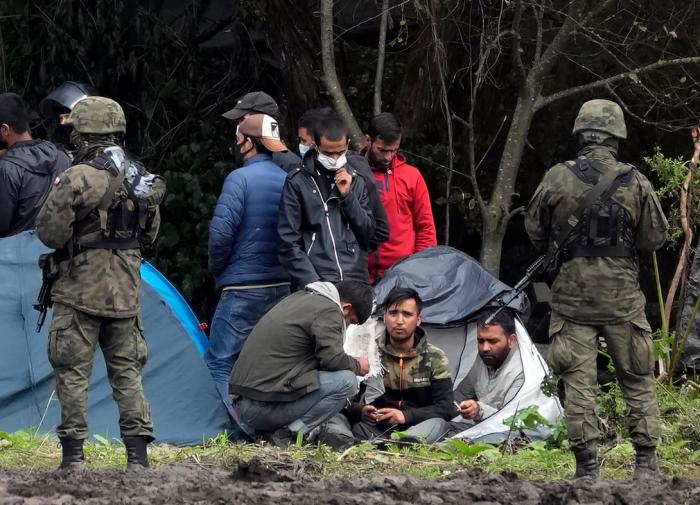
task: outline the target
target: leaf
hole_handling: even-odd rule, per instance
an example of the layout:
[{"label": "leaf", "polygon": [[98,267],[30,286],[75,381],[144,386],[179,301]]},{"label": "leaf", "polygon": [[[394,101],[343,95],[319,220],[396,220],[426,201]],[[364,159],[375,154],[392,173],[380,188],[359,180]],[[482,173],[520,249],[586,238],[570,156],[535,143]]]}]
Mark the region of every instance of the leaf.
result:
[{"label": "leaf", "polygon": [[631,73],[629,76],[629,78],[632,82],[636,84],[640,84],[640,79],[637,73]]},{"label": "leaf", "polygon": [[94,434],[93,437],[100,445],[106,446],[110,446],[111,442],[106,438],[105,437],[98,434]]}]

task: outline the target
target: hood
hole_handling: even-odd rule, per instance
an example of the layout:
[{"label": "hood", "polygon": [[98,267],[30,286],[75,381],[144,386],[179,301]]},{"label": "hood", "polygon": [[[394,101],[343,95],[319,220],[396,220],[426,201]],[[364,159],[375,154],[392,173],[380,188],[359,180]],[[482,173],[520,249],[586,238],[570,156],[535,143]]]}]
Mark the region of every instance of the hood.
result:
[{"label": "hood", "polygon": [[307,291],[321,295],[334,302],[342,311],[342,307],[340,301],[340,297],[338,292],[334,284],[330,282],[318,281],[307,284],[305,288]]},{"label": "hood", "polygon": [[399,352],[391,345],[388,333],[386,331],[383,338],[379,339],[379,348],[382,353],[398,358],[403,357],[415,357],[427,352],[428,340],[425,331],[422,327],[417,326],[414,335],[416,339],[413,346],[407,353]]},{"label": "hood", "polygon": [[36,139],[32,140],[18,142],[9,148],[2,161],[10,162],[20,166],[30,172],[41,175],[50,175],[54,172],[56,163],[61,152],[54,144],[48,141]]}]

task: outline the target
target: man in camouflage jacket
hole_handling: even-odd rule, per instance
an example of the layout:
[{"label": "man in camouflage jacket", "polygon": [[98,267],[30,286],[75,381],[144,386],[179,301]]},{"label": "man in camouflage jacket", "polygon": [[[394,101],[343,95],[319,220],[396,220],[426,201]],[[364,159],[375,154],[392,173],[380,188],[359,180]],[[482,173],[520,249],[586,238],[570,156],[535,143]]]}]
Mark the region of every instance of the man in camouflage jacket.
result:
[{"label": "man in camouflage jacket", "polygon": [[[88,436],[87,413],[87,396],[95,349],[98,342],[103,352],[112,389],[120,414],[120,432],[126,447],[129,467],[148,467],[146,445],[154,439],[150,409],[143,392],[141,372],[147,358],[147,348],[140,321],[140,246],[151,244],[157,235],[160,221],[158,206],[165,186],[155,200],[148,201],[144,215],[123,220],[134,212],[134,200],[128,198],[124,181],[130,177],[133,165],[118,145],[126,125],[122,108],[112,100],[100,97],[88,97],[77,103],[69,118],[74,128],[72,139],[78,148],[74,165],[58,178],[37,218],[37,235],[46,246],[57,249],[58,275],[52,287],[53,315],[49,337],[48,353],[56,378],[56,392],[62,408],[62,422],[56,430],[63,448],[62,469],[84,466],[83,443]],[[110,209],[121,209],[120,202],[128,207],[115,215]],[[159,178],[151,175],[159,188],[163,183]]]},{"label": "man in camouflage jacket", "polygon": [[[655,454],[660,428],[654,376],[654,353],[650,327],[644,312],[645,298],[639,286],[638,253],[658,250],[666,241],[668,224],[650,182],[638,170],[617,160],[618,140],[626,138],[626,127],[621,107],[607,100],[593,100],[583,104],[574,125],[573,133],[578,135],[582,147],[577,160],[555,165],[546,173],[526,211],[525,226],[534,245],[542,250],[562,241],[560,267],[552,286],[552,313],[549,333],[551,339],[548,360],[553,370],[563,380],[566,395],[565,406],[568,437],[576,458],[576,477],[598,477],[598,466],[596,456],[599,433],[596,412],[596,360],[599,336],[605,340],[629,411],[626,421],[637,453],[635,478],[658,472]],[[619,173],[607,190],[578,217],[580,221],[566,241],[559,234],[581,202],[603,176],[613,170]]]},{"label": "man in camouflage jacket", "polygon": [[447,356],[441,349],[429,343],[425,331],[419,326],[422,303],[417,292],[409,288],[394,288],[386,297],[384,320],[386,327],[386,337],[379,342],[382,359],[382,365],[385,371],[383,378],[385,391],[383,395],[366,405],[354,407],[352,417],[360,416],[360,422],[353,424],[352,431],[356,439],[365,440],[383,436],[395,430],[403,430],[410,439],[432,443],[442,438],[447,430],[445,421],[455,415],[451,370]]}]

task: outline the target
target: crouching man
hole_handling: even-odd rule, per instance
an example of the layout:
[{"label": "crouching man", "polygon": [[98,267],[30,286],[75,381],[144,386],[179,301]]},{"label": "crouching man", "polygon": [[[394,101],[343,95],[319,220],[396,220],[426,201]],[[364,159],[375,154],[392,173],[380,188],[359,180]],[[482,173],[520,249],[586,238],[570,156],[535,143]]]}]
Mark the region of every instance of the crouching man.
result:
[{"label": "crouching man", "polygon": [[383,378],[385,393],[369,404],[360,407],[361,420],[353,425],[352,431],[356,439],[365,440],[384,436],[395,430],[405,431],[405,436],[410,440],[432,443],[442,438],[445,434],[447,422],[454,414],[452,383],[450,367],[446,354],[440,349],[429,343],[425,331],[420,327],[422,302],[417,292],[409,288],[394,288],[386,297],[384,319],[387,334],[379,343],[385,373]]},{"label": "crouching man", "polygon": [[517,341],[514,316],[505,308],[489,321],[491,313],[487,311],[483,312],[477,321],[478,358],[467,375],[458,386],[455,392],[455,398],[458,403],[459,413],[464,420],[451,422],[450,434],[456,434],[493,415],[516,396],[524,382],[524,374]]},{"label": "crouching man", "polygon": [[337,283],[315,282],[285,298],[262,317],[249,336],[234,367],[230,383],[230,391],[234,393],[233,412],[242,429],[252,436],[267,434],[275,445],[290,445],[300,433],[304,434],[336,415],[358,391],[357,377],[368,374],[368,362],[366,357],[354,358],[343,352],[343,339],[347,324],[364,323],[372,312],[373,292],[368,284],[355,281],[342,281]]}]

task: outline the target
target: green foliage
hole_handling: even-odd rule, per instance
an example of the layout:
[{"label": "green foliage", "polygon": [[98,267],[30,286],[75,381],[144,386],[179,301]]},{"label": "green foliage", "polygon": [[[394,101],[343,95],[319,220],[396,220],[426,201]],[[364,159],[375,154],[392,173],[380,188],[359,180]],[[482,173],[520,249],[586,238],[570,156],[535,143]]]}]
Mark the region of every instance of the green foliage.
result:
[{"label": "green foliage", "polygon": [[502,422],[513,430],[535,429],[541,426],[546,427],[551,427],[552,423],[540,414],[537,405],[532,405],[525,408],[517,410],[515,414]]}]

